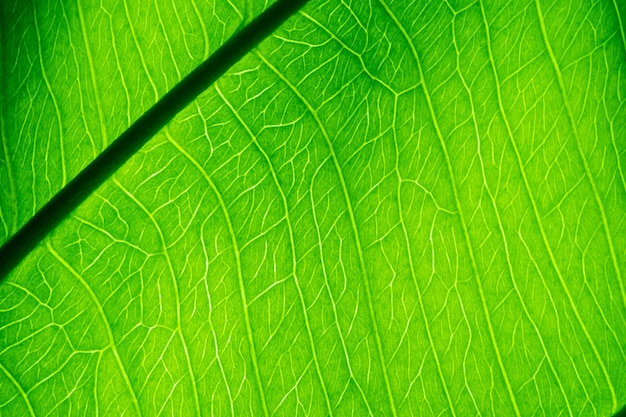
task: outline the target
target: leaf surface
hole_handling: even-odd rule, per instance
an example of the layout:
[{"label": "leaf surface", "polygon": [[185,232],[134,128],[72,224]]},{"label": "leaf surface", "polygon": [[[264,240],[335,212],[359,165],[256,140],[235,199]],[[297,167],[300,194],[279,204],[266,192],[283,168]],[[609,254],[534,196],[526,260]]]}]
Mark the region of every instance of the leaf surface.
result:
[{"label": "leaf surface", "polygon": [[[390,416],[433,415],[610,415],[626,404],[626,291],[626,185],[624,172],[626,139],[624,6],[616,1],[430,2],[380,1],[351,3],[315,0],[191,104],[45,240],[0,286],[0,362],[1,412],[10,415],[386,415]],[[147,79],[153,75],[139,67],[134,72]]]}]

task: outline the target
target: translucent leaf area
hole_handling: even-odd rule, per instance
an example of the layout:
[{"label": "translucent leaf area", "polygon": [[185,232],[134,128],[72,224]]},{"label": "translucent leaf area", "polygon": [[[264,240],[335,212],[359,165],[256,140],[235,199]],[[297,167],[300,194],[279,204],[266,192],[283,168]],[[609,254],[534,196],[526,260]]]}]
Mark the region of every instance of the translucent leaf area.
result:
[{"label": "translucent leaf area", "polygon": [[[626,403],[626,5],[621,0],[419,1],[397,0],[313,0],[181,113],[28,256],[0,287],[0,416],[611,416]],[[262,1],[140,1],[67,1],[2,4],[2,152],[0,158],[0,234],[5,240],[63,185],[164,92],[267,4]]]}]

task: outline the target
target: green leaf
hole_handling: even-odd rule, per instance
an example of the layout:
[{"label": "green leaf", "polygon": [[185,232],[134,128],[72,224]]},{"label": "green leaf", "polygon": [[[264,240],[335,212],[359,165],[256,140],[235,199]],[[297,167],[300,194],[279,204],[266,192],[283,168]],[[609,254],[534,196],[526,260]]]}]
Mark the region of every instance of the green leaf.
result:
[{"label": "green leaf", "polygon": [[[181,113],[44,240],[0,286],[0,414],[5,415],[333,415],[496,415],[612,415],[626,403],[626,294],[623,274],[626,267],[626,46],[624,4],[615,0],[433,2],[313,0]],[[106,143],[81,151],[89,136],[64,133],[62,142],[50,140],[58,126],[45,82],[8,83],[10,79],[29,79],[25,70],[58,49],[50,74],[67,74],[69,53],[48,33],[66,13],[46,13],[37,5],[41,43],[22,34],[33,34],[33,23],[19,23],[30,30],[3,29],[3,61],[3,88],[3,126],[2,218],[7,237],[63,184],[62,160],[71,179]],[[128,76],[148,81],[132,90],[140,97],[178,62],[194,67],[182,45],[144,37],[154,60],[147,69],[128,59]],[[57,103],[85,103],[61,116],[89,118],[93,138],[99,126],[92,85],[79,77],[80,83],[53,84],[66,98]],[[106,115],[119,134],[157,98],[154,94],[128,118],[128,107],[111,98]],[[92,49],[92,62],[105,62],[111,48]],[[13,68],[8,57],[27,53],[31,57]],[[161,15],[165,28],[176,26],[176,14]],[[41,146],[40,154],[28,152],[27,137]],[[88,31],[96,44],[108,45],[98,31]],[[59,152],[64,142],[82,158]],[[54,184],[39,192],[37,176]],[[111,82],[111,97],[125,97]],[[18,46],[20,37],[40,50]],[[109,76],[120,84],[120,71]],[[10,103],[19,95],[22,107]]]}]

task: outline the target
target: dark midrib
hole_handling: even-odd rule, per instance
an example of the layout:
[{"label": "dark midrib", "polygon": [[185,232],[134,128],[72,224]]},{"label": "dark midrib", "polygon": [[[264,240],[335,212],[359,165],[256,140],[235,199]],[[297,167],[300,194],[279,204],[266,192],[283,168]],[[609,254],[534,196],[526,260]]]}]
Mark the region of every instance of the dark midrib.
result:
[{"label": "dark midrib", "polygon": [[309,1],[307,0],[278,0],[260,15],[230,38],[212,55],[184,78],[136,121],[93,161],[63,188],[0,248],[0,282],[35,248],[42,239],[66,218],[119,168],[126,162],[178,113],[204,91],[223,74]]}]

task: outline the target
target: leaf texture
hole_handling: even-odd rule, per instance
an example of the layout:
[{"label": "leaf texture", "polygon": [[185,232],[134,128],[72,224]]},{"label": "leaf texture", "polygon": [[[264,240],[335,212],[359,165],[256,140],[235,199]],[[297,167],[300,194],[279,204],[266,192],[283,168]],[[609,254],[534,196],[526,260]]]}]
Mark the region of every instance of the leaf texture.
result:
[{"label": "leaf texture", "polygon": [[[562,0],[419,2],[383,0],[360,2],[313,1],[180,114],[45,240],[0,287],[0,413],[8,415],[165,415],[455,416],[480,415],[609,416],[626,404],[626,294],[624,280],[626,265],[626,107],[626,45],[623,4],[615,0],[592,2]],[[136,66],[133,74],[157,85],[157,73]],[[8,130],[3,143],[13,146],[19,138]]]}]

